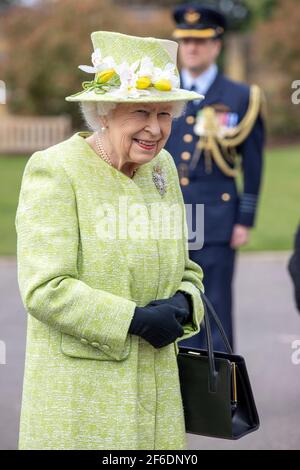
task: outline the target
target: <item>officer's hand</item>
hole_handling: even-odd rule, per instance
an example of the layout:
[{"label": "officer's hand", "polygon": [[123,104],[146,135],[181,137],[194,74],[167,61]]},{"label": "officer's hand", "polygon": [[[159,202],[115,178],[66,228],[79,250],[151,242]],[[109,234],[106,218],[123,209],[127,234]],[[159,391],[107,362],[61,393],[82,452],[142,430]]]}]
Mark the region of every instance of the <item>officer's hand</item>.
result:
[{"label": "officer's hand", "polygon": [[237,248],[248,243],[250,238],[250,231],[249,227],[238,224],[236,224],[233,229],[233,231],[231,239],[231,248]]}]

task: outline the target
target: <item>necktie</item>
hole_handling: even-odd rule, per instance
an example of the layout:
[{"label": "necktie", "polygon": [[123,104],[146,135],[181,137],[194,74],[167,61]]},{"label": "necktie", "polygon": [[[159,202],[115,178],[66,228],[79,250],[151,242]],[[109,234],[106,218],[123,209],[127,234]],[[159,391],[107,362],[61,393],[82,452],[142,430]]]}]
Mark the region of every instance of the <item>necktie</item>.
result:
[{"label": "necktie", "polygon": [[[189,113],[193,114],[193,113],[195,109],[195,104],[198,102],[194,100],[195,101],[189,101],[187,107]],[[196,86],[194,82],[189,89],[189,91],[197,91],[196,88]]]}]

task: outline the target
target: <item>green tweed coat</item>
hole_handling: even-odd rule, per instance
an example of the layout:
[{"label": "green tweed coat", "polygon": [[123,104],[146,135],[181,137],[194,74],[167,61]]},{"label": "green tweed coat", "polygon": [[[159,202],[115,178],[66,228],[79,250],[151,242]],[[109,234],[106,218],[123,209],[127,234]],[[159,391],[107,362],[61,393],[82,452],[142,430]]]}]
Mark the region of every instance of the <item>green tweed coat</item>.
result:
[{"label": "green tweed coat", "polygon": [[[192,321],[184,325],[184,334],[180,340],[190,337],[200,331],[203,307],[197,287],[203,290],[201,268],[189,259],[186,238],[136,237],[111,238],[103,235],[103,206],[118,208],[121,195],[127,200],[127,207],[131,204],[143,205],[149,211],[150,205],[163,201],[170,205],[176,202],[185,210],[176,167],[170,154],[164,149],[151,161],[141,166],[132,179],[108,164],[97,155],[85,140],[90,132],[77,132],[68,139],[45,150],[35,152],[28,161],[24,170],[15,222],[17,233],[18,282],[23,303],[28,315],[26,352],[19,439],[19,449],[83,449],[124,450],[187,449],[183,410],[177,364],[178,340],[158,350],[145,340],[127,332],[136,306],[144,306],[154,299],[169,298],[179,289],[190,294],[193,301]],[[153,164],[159,164],[167,177],[167,192],[161,196],[152,178]],[[181,221],[186,227],[185,214]]]}]

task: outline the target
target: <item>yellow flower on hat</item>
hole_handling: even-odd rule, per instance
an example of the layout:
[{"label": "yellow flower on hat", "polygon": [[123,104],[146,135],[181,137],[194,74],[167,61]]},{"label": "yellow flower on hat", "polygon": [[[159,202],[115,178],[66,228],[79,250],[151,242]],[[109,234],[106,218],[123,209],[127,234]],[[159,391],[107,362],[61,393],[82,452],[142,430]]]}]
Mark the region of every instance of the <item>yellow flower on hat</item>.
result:
[{"label": "yellow flower on hat", "polygon": [[98,72],[97,75],[96,80],[99,84],[108,82],[116,73],[117,72],[113,69],[109,69],[107,70],[103,70],[102,72]]},{"label": "yellow flower on hat", "polygon": [[172,85],[170,80],[164,79],[163,79],[156,81],[154,84],[154,86],[157,90],[162,91],[170,91],[172,89]]},{"label": "yellow flower on hat", "polygon": [[156,67],[154,68],[153,79],[153,83],[155,88],[161,91],[170,91],[174,88],[178,88],[179,84],[179,80],[175,73],[175,65],[171,63],[167,63],[164,69],[163,69]]},{"label": "yellow flower on hat", "polygon": [[136,88],[140,89],[144,89],[149,87],[152,83],[152,77],[154,69],[154,67],[153,63],[149,57],[147,56],[146,56],[142,58],[140,62],[140,66],[136,73],[137,75],[136,84]]},{"label": "yellow flower on hat", "polygon": [[149,77],[145,76],[137,78],[136,83],[136,88],[140,89],[144,89],[149,87],[151,84],[151,79]]},{"label": "yellow flower on hat", "polygon": [[[111,92],[115,95],[123,97],[138,97],[142,94],[149,94],[149,92],[143,88],[138,88],[137,85],[138,76],[137,72],[140,64],[140,59],[129,65],[130,64],[124,60],[120,65],[116,65],[116,73],[118,74],[120,81],[120,86],[116,89]],[[144,82],[139,82],[144,85],[146,84],[145,79]]]}]

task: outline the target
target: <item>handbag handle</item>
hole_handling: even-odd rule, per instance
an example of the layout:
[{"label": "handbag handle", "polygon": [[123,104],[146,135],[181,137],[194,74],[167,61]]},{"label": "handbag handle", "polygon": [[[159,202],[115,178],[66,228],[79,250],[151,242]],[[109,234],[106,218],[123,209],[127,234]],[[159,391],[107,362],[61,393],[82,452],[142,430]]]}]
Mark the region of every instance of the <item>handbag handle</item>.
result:
[{"label": "handbag handle", "polygon": [[208,352],[209,370],[209,384],[210,392],[216,392],[217,388],[217,381],[218,373],[216,370],[214,353],[210,322],[209,319],[208,312],[210,312],[212,316],[215,321],[224,343],[226,349],[229,354],[233,354],[232,349],[229,342],[220,320],[213,306],[209,300],[203,292],[199,289],[202,302],[203,302],[204,312],[204,322],[206,339]]},{"label": "handbag handle", "polygon": [[[210,311],[211,314],[216,324],[220,334],[222,338],[227,351],[227,353],[232,354],[233,354],[233,352],[226,334],[221,322],[213,306],[210,301],[204,293],[199,289],[201,298],[204,306],[204,312]],[[210,333],[210,339],[212,345],[212,337]],[[211,334],[210,324],[209,326],[209,331]],[[204,321],[205,319],[205,314],[204,316]]]}]

